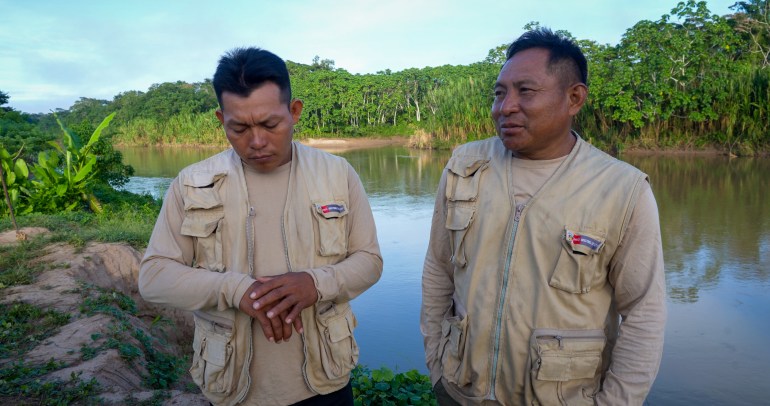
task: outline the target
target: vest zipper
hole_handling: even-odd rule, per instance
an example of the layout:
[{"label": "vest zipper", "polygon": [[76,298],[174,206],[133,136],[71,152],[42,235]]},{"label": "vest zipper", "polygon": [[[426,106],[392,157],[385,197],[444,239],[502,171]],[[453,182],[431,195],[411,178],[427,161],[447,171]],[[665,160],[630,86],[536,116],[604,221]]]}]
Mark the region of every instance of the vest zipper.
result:
[{"label": "vest zipper", "polygon": [[502,316],[506,297],[511,263],[513,262],[512,253],[514,243],[520,218],[522,213],[526,206],[524,203],[523,205],[516,205],[513,226],[510,241],[508,245],[507,256],[508,260],[504,270],[502,285],[496,320],[495,331],[493,346],[493,361],[491,367],[490,391],[488,396],[490,400],[497,400],[495,395],[496,379],[496,374],[499,356],[500,338],[502,322]]},{"label": "vest zipper", "polygon": [[[253,222],[256,214],[253,206],[251,206],[247,198],[246,203],[248,207],[247,218],[246,217],[247,251],[247,258],[249,269],[249,276],[254,277],[254,226]],[[248,337],[249,347],[245,364],[247,371],[247,379],[246,386],[241,395],[236,399],[235,404],[241,403],[245,399],[248,394],[249,389],[251,385],[250,368],[250,364],[253,359],[253,334],[252,325],[253,321],[249,320],[247,331],[249,332]],[[243,186],[247,196],[248,194],[245,184],[245,176]],[[237,336],[232,339],[237,340]]]}]

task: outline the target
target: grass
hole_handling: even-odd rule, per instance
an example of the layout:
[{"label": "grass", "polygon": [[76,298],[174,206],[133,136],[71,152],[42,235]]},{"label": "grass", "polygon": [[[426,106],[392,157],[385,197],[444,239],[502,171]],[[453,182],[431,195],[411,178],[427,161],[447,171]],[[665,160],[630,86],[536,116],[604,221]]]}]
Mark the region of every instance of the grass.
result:
[{"label": "grass", "polygon": [[62,326],[69,322],[70,316],[53,310],[45,310],[26,303],[15,303],[11,304],[0,304],[0,358],[6,358],[24,353],[33,347],[40,341],[52,335]]}]

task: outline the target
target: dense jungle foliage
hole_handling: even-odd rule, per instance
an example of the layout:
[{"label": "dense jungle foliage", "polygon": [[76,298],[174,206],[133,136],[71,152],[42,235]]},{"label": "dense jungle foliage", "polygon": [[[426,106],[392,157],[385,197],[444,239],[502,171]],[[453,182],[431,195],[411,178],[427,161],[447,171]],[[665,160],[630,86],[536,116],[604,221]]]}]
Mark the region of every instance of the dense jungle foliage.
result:
[{"label": "dense jungle foliage", "polygon": [[[677,4],[670,12],[656,21],[642,20],[626,31],[618,45],[603,44],[587,39],[576,39],[589,60],[589,99],[575,124],[584,137],[603,149],[619,151],[629,147],[694,149],[716,147],[739,156],[769,151],[770,147],[770,0],[739,1],[732,6],[733,14],[721,16],[710,13],[705,3],[689,0]],[[486,59],[469,65],[413,68],[397,72],[386,70],[371,74],[354,74],[335,66],[334,60],[315,58],[310,65],[287,61],[292,78],[294,96],[304,101],[305,109],[297,131],[299,137],[338,136],[344,137],[410,135],[420,146],[447,146],[495,134],[489,115],[493,83],[504,59],[506,44],[491,49]],[[213,111],[218,106],[209,80],[197,83],[174,82],[153,85],[146,91],[128,91],[117,95],[110,101],[82,97],[68,109],[55,112],[68,127],[94,125],[111,112],[117,113],[105,136],[116,143],[139,145],[224,145],[226,141]],[[0,111],[0,135],[7,150],[17,150],[24,139],[27,153],[34,154],[58,127],[52,114],[30,115],[7,109]],[[1,93],[0,105],[7,102],[8,94]],[[538,27],[533,21],[524,28]]]}]

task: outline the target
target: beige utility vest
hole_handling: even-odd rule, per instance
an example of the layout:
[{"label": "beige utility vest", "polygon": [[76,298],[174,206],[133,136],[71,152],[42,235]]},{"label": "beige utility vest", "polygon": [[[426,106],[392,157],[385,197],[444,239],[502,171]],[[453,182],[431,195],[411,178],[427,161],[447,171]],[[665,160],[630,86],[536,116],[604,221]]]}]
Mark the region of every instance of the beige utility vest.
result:
[{"label": "beige utility vest", "polygon": [[619,326],[619,316],[613,306],[613,290],[608,281],[608,266],[626,227],[646,175],[635,168],[615,159],[586,143],[576,135],[577,144],[553,175],[518,213],[514,199],[511,154],[497,137],[464,145],[456,150],[447,165],[447,227],[450,231],[455,288],[452,306],[442,322],[442,340],[439,348],[444,379],[451,383],[447,389],[468,403],[591,405],[606,371]]},{"label": "beige utility vest", "polygon": [[[250,207],[241,160],[231,149],[183,170],[179,175],[184,191],[185,216],[180,233],[195,238],[194,266],[204,271],[249,273],[254,278],[254,210]],[[282,220],[282,235],[287,253],[288,269],[293,272],[338,263],[347,257],[346,217],[349,204],[347,177],[348,170],[346,160],[294,142],[292,154],[287,199]],[[190,373],[203,392],[216,405],[234,405],[243,400],[250,386],[249,365],[252,359],[252,318],[232,307],[195,312],[194,354]],[[352,334],[356,321],[349,304],[323,301],[302,311],[305,360],[303,372],[308,386],[314,393],[325,394],[339,389],[348,383],[350,372],[357,362],[359,350]]]}]

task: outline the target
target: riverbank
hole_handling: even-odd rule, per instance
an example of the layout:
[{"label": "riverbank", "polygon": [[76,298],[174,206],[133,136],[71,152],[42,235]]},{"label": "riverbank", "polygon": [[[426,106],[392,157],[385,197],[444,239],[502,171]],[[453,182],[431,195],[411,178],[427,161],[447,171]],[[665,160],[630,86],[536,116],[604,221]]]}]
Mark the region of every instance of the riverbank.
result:
[{"label": "riverbank", "polygon": [[[391,137],[362,137],[306,138],[296,138],[300,143],[332,153],[341,153],[355,150],[376,148],[392,146],[411,147],[418,144],[410,136],[393,136]],[[712,146],[707,146],[700,148],[681,147],[663,148],[646,148],[631,146],[622,150],[619,155],[647,156],[654,155],[677,156],[724,156],[737,157],[726,150]],[[179,148],[224,149],[229,148],[229,144],[206,145],[160,144],[161,145],[145,146],[141,147],[166,148]],[[770,157],[770,152],[758,152],[753,157]],[[135,145],[123,144],[117,144],[122,147],[136,147]],[[449,150],[454,148],[450,145]],[[617,154],[610,151],[613,155]]]},{"label": "riverbank", "polygon": [[409,137],[390,137],[388,138],[307,138],[297,140],[302,144],[314,147],[329,152],[344,152],[359,149],[375,148],[389,146],[406,146],[409,142]]}]

